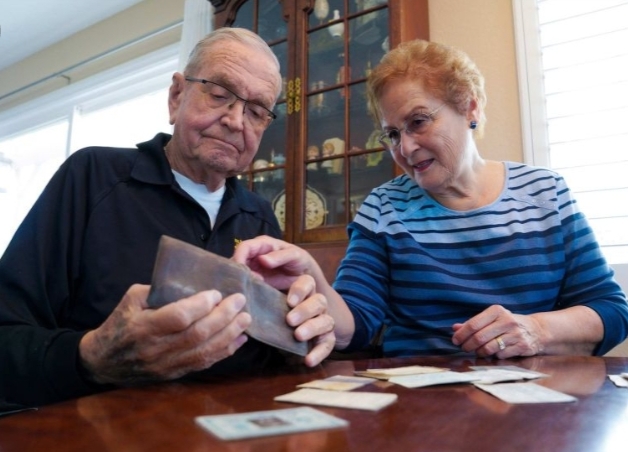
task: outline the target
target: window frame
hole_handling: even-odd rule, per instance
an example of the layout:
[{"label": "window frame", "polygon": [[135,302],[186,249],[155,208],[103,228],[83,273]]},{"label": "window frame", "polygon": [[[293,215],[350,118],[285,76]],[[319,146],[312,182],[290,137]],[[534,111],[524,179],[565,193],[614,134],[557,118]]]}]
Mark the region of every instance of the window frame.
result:
[{"label": "window frame", "polygon": [[519,92],[524,162],[531,165],[550,167],[549,152],[549,143],[545,110],[545,96],[542,78],[542,69],[539,36],[537,32],[539,20],[536,7],[536,0],[512,0],[514,23],[516,56]]}]

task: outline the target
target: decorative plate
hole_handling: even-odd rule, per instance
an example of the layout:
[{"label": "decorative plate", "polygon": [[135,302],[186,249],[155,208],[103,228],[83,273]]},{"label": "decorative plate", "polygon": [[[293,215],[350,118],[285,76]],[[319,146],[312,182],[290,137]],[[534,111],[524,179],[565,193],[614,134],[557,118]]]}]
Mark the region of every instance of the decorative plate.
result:
[{"label": "decorative plate", "polygon": [[[305,209],[305,229],[310,229],[322,226],[325,222],[325,218],[327,213],[325,198],[317,191],[307,186],[306,192]],[[272,202],[274,212],[279,222],[282,231],[285,231],[285,190],[282,190]]]}]

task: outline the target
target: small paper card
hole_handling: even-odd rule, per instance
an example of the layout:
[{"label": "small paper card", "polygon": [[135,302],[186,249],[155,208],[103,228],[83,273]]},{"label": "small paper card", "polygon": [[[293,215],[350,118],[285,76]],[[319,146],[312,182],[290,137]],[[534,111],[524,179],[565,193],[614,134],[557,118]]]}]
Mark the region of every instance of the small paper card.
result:
[{"label": "small paper card", "polygon": [[310,407],[295,408],[223,415],[213,415],[201,416],[194,418],[197,424],[217,437],[223,440],[233,440],[249,438],[285,434],[325,429],[345,427],[349,425],[347,421],[328,414]]},{"label": "small paper card", "polygon": [[275,397],[274,401],[326,406],[353,409],[376,411],[381,409],[395,402],[398,398],[397,394],[385,393],[363,392],[346,392],[304,388],[287,394]]},{"label": "small paper card", "polygon": [[552,403],[573,402],[577,400],[575,397],[529,382],[523,383],[507,383],[487,385],[476,383],[473,384],[478,388],[508,403],[517,404],[544,403]]},{"label": "small paper card", "polygon": [[526,372],[522,372],[515,370],[508,370],[500,368],[489,368],[486,370],[476,370],[465,373],[468,375],[477,377],[478,383],[483,384],[492,384],[504,382],[534,379],[545,376],[545,374]]},{"label": "small paper card", "polygon": [[303,384],[297,385],[298,388],[309,388],[322,389],[336,391],[350,391],[378,380],[371,378],[359,377],[351,376],[337,375],[324,379],[311,381]]},{"label": "small paper card", "polygon": [[412,375],[432,373],[447,371],[449,369],[429,366],[420,366],[416,365],[414,366],[409,366],[393,368],[372,369],[368,369],[364,371],[355,371],[354,373],[361,376],[374,378],[382,380],[389,380],[392,376]]},{"label": "small paper card", "polygon": [[470,366],[470,369],[477,371],[483,371],[490,370],[488,371],[498,370],[502,371],[515,372],[521,375],[522,379],[533,379],[547,377],[550,375],[539,372],[512,365],[505,365],[501,366],[495,365],[488,365],[486,366]]},{"label": "small paper card", "polygon": [[390,377],[388,381],[408,388],[414,388],[447,384],[466,383],[480,379],[472,375],[468,372],[462,373],[450,371],[443,371],[441,372],[418,375],[410,375]]},{"label": "small paper card", "polygon": [[625,374],[620,374],[622,375],[608,375],[609,379],[618,387],[621,387],[628,388],[628,381],[624,375]]}]

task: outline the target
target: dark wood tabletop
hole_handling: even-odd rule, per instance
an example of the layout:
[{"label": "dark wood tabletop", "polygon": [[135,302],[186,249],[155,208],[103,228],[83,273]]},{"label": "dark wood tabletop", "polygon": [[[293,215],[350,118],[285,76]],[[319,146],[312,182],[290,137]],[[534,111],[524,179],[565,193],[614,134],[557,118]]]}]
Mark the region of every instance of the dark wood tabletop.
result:
[{"label": "dark wood tabletop", "polygon": [[[492,361],[483,359],[434,357],[343,361],[328,361],[311,370],[297,365],[260,376],[164,383],[134,388],[125,388],[43,407],[0,418],[0,452],[46,451],[191,451],[296,451],[432,451],[570,451],[628,451],[628,389],[616,387],[606,375],[628,372],[628,358],[570,357],[537,357],[512,360]],[[352,375],[355,370],[416,365],[444,366],[456,371],[466,371],[470,365],[511,364],[550,375],[535,383],[575,396],[578,400],[572,403],[512,405],[504,402],[468,384],[459,384],[410,389],[384,382],[367,385],[357,391],[397,393],[399,400],[378,412],[320,407],[315,408],[349,421],[349,427],[345,428],[235,441],[221,441],[195,424],[194,417],[202,415],[238,413],[296,407],[296,405],[273,401],[275,396],[294,391],[297,384],[336,375]]]}]

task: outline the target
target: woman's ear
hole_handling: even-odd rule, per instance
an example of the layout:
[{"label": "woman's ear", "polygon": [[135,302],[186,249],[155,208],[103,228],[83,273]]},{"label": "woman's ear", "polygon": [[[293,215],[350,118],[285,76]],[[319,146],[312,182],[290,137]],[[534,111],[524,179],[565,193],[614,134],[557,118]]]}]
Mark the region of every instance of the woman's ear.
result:
[{"label": "woman's ear", "polygon": [[480,119],[481,115],[478,104],[477,99],[474,98],[470,100],[469,105],[467,109],[467,113],[466,117],[469,123],[471,124],[472,122],[476,124],[476,127]]}]

